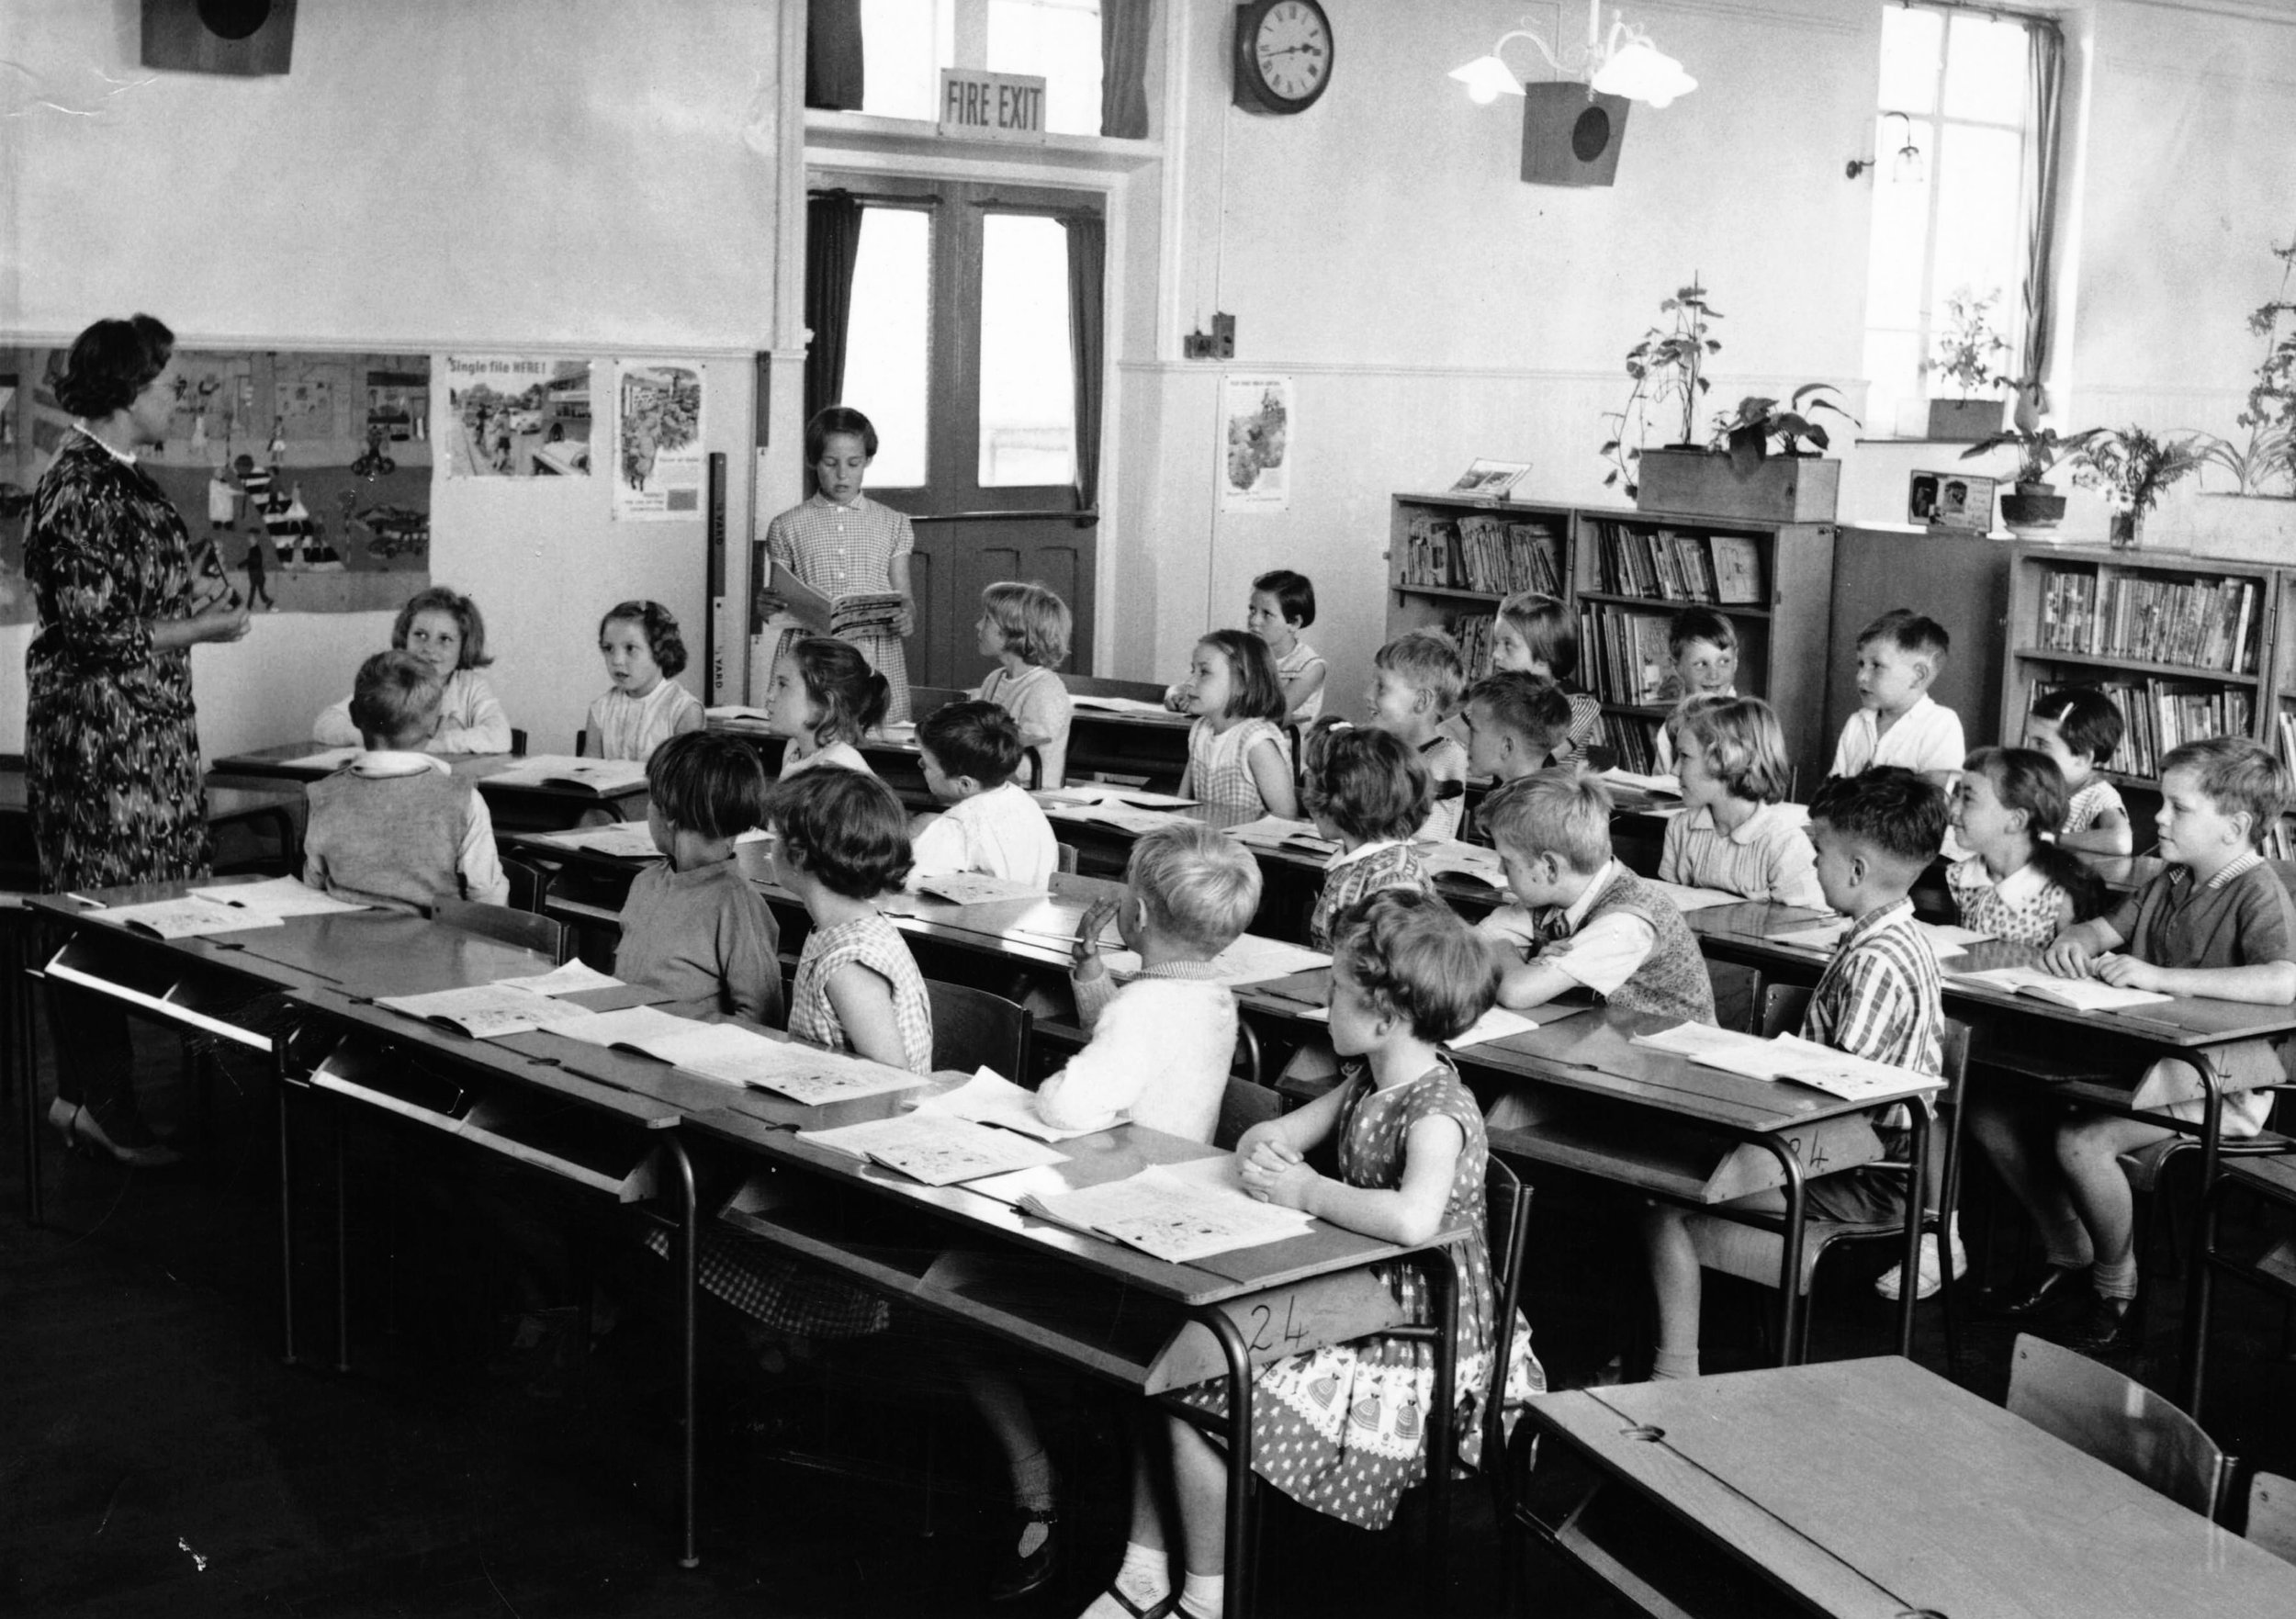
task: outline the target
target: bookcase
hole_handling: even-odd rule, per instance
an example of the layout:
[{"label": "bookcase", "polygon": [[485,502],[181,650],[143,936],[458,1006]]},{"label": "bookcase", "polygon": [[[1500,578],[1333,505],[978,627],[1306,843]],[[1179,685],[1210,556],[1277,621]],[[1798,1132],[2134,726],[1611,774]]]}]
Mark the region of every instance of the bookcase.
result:
[{"label": "bookcase", "polygon": [[1444,628],[1458,642],[1470,680],[1489,672],[1491,626],[1499,600],[1516,591],[1534,590],[1568,600],[1570,579],[1568,551],[1573,512],[1569,507],[1517,502],[1494,502],[1451,495],[1397,494],[1392,499],[1387,638],[1418,628]]},{"label": "bookcase", "polygon": [[[2068,685],[2098,686],[2112,697],[2127,725],[2122,748],[2105,773],[2122,787],[2156,794],[2158,759],[2179,744],[2210,736],[2243,735],[2285,750],[2296,737],[2283,734],[2281,714],[2296,714],[2279,690],[2290,677],[2290,661],[2280,628],[2290,574],[2269,567],[2164,552],[2020,542],[2013,549],[2009,599],[2009,666],[2004,678],[2000,735],[2007,743],[2022,737],[2025,717],[2039,694]],[[2142,848],[2148,804],[2131,804]]]},{"label": "bookcase", "polygon": [[1580,510],[1573,514],[1570,564],[1581,638],[1580,681],[1602,702],[1606,742],[1628,770],[1651,770],[1657,733],[1671,707],[1669,628],[1673,615],[1686,607],[1705,606],[1730,620],[1740,642],[1736,690],[1769,700],[1777,711],[1789,758],[1807,789],[1829,761],[1831,739],[1823,731],[1836,528],[1824,523],[1766,523],[1644,511]]}]

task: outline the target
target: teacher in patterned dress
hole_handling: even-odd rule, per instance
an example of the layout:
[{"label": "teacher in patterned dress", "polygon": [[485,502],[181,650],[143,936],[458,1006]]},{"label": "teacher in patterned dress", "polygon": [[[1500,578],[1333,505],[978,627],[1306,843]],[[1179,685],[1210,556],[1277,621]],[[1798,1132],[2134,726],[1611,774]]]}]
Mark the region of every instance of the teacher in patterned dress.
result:
[{"label": "teacher in patterned dress", "polygon": [[[891,689],[886,722],[910,719],[910,696],[903,640],[914,629],[915,607],[909,577],[915,535],[907,515],[867,500],[861,491],[864,476],[878,449],[878,435],[867,417],[857,410],[833,405],[819,411],[807,425],[805,454],[816,490],[809,499],[772,518],[767,533],[767,554],[826,597],[897,590],[904,602],[892,632],[870,631],[847,636],[874,669],[884,675]],[[794,641],[820,630],[785,629],[775,650],[776,666]],[[766,590],[760,602],[768,612],[779,611],[781,600]]]},{"label": "teacher in patterned dress", "polygon": [[[240,640],[250,621],[218,567],[197,567],[183,518],[137,462],[138,449],[163,442],[174,404],[172,332],[154,317],[98,320],[76,338],[52,391],[74,422],[34,493],[25,543],[25,566],[39,624],[27,655],[27,770],[31,823],[44,888],[60,893],[205,877],[209,860],[188,650],[199,642]],[[49,1118],[67,1141],[141,1166],[170,1162],[176,1155],[153,1141],[136,1107],[126,1018],[111,1002],[51,981],[51,1013],[59,1035],[58,1096]]]}]

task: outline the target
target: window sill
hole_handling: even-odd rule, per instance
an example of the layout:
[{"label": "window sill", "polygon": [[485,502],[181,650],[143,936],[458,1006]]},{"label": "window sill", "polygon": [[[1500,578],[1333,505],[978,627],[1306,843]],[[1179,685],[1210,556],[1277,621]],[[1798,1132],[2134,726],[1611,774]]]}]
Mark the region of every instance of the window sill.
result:
[{"label": "window sill", "polygon": [[808,107],[805,111],[805,154],[808,162],[892,160],[911,163],[925,159],[972,163],[1019,163],[1037,170],[1090,174],[1121,174],[1136,171],[1164,158],[1162,142],[1049,133],[1041,143],[942,138],[935,123]]},{"label": "window sill", "polygon": [[1858,447],[1875,446],[1927,446],[1941,449],[1966,450],[1978,441],[1969,440],[1937,440],[1922,437],[1862,436],[1852,441]]}]

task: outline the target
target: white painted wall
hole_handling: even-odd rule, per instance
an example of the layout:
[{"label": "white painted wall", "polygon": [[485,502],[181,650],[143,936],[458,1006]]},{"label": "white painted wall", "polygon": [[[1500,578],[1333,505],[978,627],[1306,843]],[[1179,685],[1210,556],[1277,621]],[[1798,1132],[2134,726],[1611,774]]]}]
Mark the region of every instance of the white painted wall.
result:
[{"label": "white painted wall", "polygon": [[[361,347],[440,353],[456,348],[705,358],[707,447],[729,455],[731,534],[748,532],[753,475],[751,352],[771,347],[781,253],[776,198],[779,8],[741,0],[685,0],[673,9],[603,0],[415,0],[300,7],[290,74],[259,81],[147,72],[138,66],[136,0],[0,0],[0,39],[42,95],[102,117],[30,111],[0,121],[0,339],[64,341],[96,317],[146,308],[173,325],[185,346]],[[564,750],[603,680],[593,639],[599,613],[625,595],[655,596],[681,615],[700,671],[703,580],[701,523],[615,524],[603,477],[582,482],[439,483],[434,487],[433,577],[469,591],[484,608],[500,660],[490,678],[535,749]],[[360,657],[387,641],[388,614],[264,617],[244,643],[195,655],[203,744],[208,755],[304,736],[312,712],[343,693]],[[0,629],[0,750],[21,745],[23,628]],[[10,79],[2,111],[18,111],[30,95]]]}]

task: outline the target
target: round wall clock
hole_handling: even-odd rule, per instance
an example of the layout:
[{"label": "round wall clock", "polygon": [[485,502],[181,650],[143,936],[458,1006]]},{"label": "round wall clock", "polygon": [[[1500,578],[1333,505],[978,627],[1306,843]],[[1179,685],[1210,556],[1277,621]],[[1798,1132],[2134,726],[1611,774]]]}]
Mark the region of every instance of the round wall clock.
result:
[{"label": "round wall clock", "polygon": [[1329,84],[1334,57],[1333,31],[1323,7],[1314,0],[1249,0],[1237,7],[1232,93],[1235,105],[1255,112],[1298,114],[1315,103]]}]

